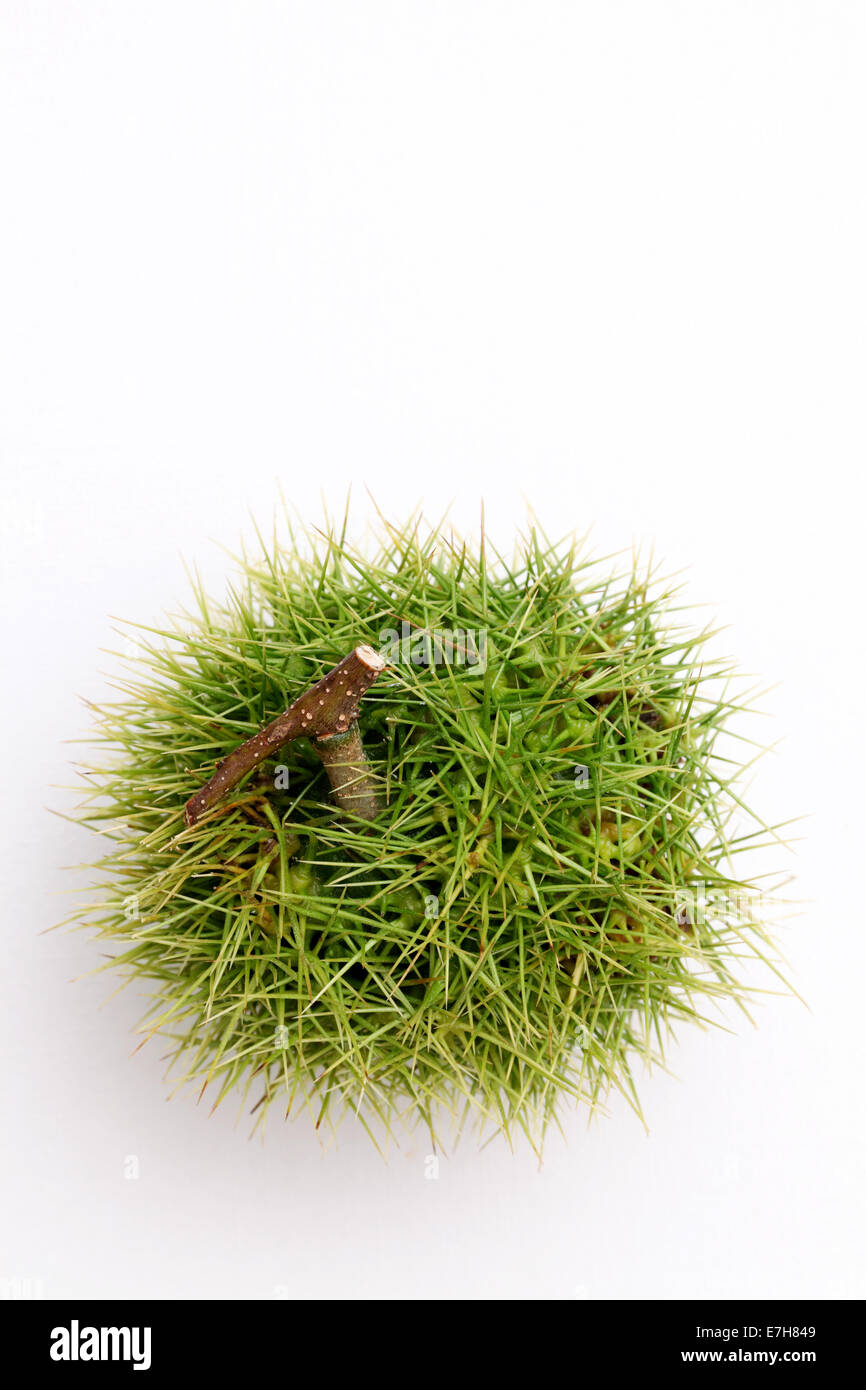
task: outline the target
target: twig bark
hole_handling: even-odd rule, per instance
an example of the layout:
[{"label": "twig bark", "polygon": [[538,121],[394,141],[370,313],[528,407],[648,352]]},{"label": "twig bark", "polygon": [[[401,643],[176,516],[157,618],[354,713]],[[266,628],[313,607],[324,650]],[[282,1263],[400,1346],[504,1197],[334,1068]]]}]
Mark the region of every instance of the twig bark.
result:
[{"label": "twig bark", "polygon": [[346,732],[321,737],[313,741],[313,746],[326,769],[337,804],[367,820],[373,820],[380,809],[375,778],[366,759],[359,728],[355,721]]},{"label": "twig bark", "polygon": [[218,766],[209,781],[185,804],[184,817],[187,825],[192,826],[249,772],[283,745],[299,737],[309,737],[327,772],[338,804],[370,820],[378,811],[374,780],[365,757],[356,721],[361,699],[385,666],[385,659],[370,646],[363,644],[358,646],[324,677],[291,704],[287,710],[258,733],[230,753]]}]

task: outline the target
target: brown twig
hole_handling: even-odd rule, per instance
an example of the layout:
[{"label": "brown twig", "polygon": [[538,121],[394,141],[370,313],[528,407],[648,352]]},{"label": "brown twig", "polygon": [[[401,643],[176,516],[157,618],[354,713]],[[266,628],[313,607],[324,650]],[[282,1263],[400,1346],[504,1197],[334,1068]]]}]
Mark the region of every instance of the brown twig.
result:
[{"label": "brown twig", "polygon": [[373,820],[379,809],[376,779],[369,766],[363,747],[358,723],[354,722],[347,732],[324,736],[314,740],[313,746],[326,769],[337,804],[367,820]]},{"label": "brown twig", "polygon": [[185,804],[184,817],[187,825],[192,826],[249,772],[284,744],[299,737],[309,737],[326,768],[338,804],[370,820],[378,810],[373,777],[365,758],[356,722],[360,701],[386,664],[385,659],[370,646],[363,644],[358,646],[324,677],[291,704],[287,710],[258,733],[230,753],[218,766],[209,781]]}]

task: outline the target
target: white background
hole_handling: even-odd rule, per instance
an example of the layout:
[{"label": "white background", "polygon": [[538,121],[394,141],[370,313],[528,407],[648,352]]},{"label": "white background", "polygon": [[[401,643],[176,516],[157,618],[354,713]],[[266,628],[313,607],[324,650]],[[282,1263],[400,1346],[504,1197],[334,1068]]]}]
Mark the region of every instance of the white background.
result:
[{"label": "white background", "polygon": [[[866,7],[858,3],[478,3],[327,3],[83,3],[4,0],[0,10],[0,448],[2,452],[2,1139],[0,1280],[58,1295],[638,1298],[864,1295],[863,1106],[863,554]],[[768,998],[756,1030],[732,1017],[733,1033],[684,1031],[664,1073],[642,1083],[649,1137],[622,1103],[591,1127],[572,1115],[539,1164],[526,1147],[463,1145],[426,1181],[423,1138],[381,1160],[350,1120],[325,1151],[306,1123],[270,1124],[263,1148],[228,1108],[210,1119],[186,1097],[166,1104],[158,1048],[129,1057],[141,1002],[129,991],[105,1004],[106,981],[68,982],[96,963],[86,937],[38,934],[69,910],[67,866],[97,857],[91,837],[55,816],[88,715],[79,698],[105,695],[113,615],[148,622],[185,595],[184,557],[219,591],[250,511],[267,523],[281,487],[309,521],[319,520],[322,489],[337,508],[351,482],[361,525],[372,493],[397,518],[417,501],[473,526],[483,496],[492,532],[507,545],[529,499],[551,531],[592,528],[597,550],[649,546],[728,627],[724,646],[772,690],[760,736],[779,747],[758,769],[751,797],[770,820],[804,816],[788,857],[804,907],[783,934],[792,977],[809,1002]],[[124,1180],[125,1156],[138,1156],[140,1179]]]}]

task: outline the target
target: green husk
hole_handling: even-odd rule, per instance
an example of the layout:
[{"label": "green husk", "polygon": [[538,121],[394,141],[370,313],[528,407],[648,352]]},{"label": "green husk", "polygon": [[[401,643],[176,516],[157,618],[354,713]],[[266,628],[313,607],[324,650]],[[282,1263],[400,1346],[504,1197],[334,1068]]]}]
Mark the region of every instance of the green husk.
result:
[{"label": "green husk", "polygon": [[[139,652],[119,685],[121,698],[97,711],[98,759],[85,767],[87,792],[78,815],[109,840],[103,901],[81,907],[75,919],[113,945],[110,969],[150,982],[153,998],[141,1032],[170,1041],[170,1076],[222,1101],[236,1089],[261,1122],[270,1105],[286,1115],[307,1107],[317,1126],[351,1107],[377,1140],[401,1117],[439,1136],[443,1108],[510,1136],[519,1128],[538,1146],[563,1100],[599,1107],[614,1087],[639,1111],[635,1064],[661,1061],[670,1031],[681,1020],[704,1022],[727,1000],[744,1006],[747,992],[735,976],[741,961],[768,955],[764,921],[748,907],[762,885],[736,877],[736,852],[774,838],[758,820],[732,833],[731,809],[743,816],[738,759],[717,746],[725,721],[741,704],[729,694],[727,666],[703,656],[708,633],[682,625],[673,590],[631,565],[622,572],[587,558],[573,539],[553,546],[532,526],[513,561],[413,519],[405,526],[384,525],[376,551],[356,552],[338,531],[266,542],[238,561],[239,577],[225,602],[210,601],[195,580],[196,610],[163,627],[139,631]],[[358,727],[385,806],[372,823],[334,806],[321,763],[305,739],[285,745],[192,828],[184,825],[183,806],[224,756],[282,711],[360,641],[380,648],[382,633],[406,621],[415,640],[443,629],[487,633],[487,666],[394,662],[361,703]],[[733,898],[737,911],[702,911],[699,902]]]}]

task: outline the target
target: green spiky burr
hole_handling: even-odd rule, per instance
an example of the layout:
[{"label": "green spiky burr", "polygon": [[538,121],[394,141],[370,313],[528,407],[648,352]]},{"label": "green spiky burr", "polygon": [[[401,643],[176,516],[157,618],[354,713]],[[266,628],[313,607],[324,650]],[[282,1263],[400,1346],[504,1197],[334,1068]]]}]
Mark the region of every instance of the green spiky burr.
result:
[{"label": "green spiky burr", "polygon": [[708,634],[684,623],[672,590],[637,569],[592,561],[573,540],[553,545],[533,526],[512,558],[500,557],[482,534],[474,544],[412,520],[386,527],[377,549],[357,551],[336,531],[265,543],[245,559],[227,602],[213,603],[196,584],[194,611],[176,624],[144,631],[118,700],[99,709],[95,739],[104,751],[90,768],[80,817],[112,842],[102,864],[105,901],[76,915],[113,948],[108,968],[147,982],[152,997],[141,1031],[168,1040],[171,1078],[221,1102],[235,1093],[257,1118],[307,1109],[316,1126],[350,1108],[377,1140],[399,1122],[422,1123],[437,1141],[446,1111],[539,1144],[563,1103],[600,1107],[613,1088],[639,1110],[635,1064],[662,1059],[671,1028],[729,1000],[746,1002],[738,967],[768,950],[764,921],[751,907],[759,885],[737,877],[734,850],[763,836],[760,822],[731,842],[730,808],[743,812],[735,761],[717,745],[735,702],[726,691],[727,668],[704,653]]}]

